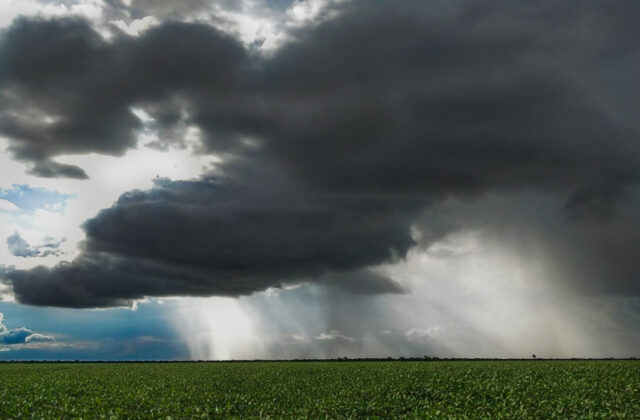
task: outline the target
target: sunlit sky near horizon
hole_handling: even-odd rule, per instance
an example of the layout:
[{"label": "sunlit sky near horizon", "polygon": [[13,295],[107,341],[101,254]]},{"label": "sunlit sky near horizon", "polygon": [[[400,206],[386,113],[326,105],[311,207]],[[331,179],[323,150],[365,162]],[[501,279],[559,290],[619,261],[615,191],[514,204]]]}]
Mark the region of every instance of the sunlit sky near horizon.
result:
[{"label": "sunlit sky near horizon", "polygon": [[585,1],[578,6],[549,1],[449,0],[412,1],[330,0],[3,0],[0,4],[0,359],[142,360],[155,359],[265,359],[359,357],[627,357],[640,355],[640,125],[634,111],[639,108],[637,3]]}]

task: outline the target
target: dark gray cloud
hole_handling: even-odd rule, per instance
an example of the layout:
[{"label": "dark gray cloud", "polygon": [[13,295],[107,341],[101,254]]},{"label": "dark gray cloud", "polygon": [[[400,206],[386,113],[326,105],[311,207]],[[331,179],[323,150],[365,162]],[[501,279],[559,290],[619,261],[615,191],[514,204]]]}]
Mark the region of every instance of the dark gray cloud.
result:
[{"label": "dark gray cloud", "polygon": [[24,327],[16,328],[7,328],[3,323],[4,315],[0,312],[0,345],[10,345],[49,341],[55,340],[52,336],[36,333]]},{"label": "dark gray cloud", "polygon": [[[626,112],[617,112],[621,102],[634,100],[617,83],[637,69],[638,50],[632,41],[635,27],[625,18],[636,6],[626,2],[614,7],[589,2],[578,12],[567,6],[509,4],[495,1],[465,2],[447,6],[437,2],[427,7],[418,2],[406,2],[401,6],[363,1],[340,7],[341,16],[296,34],[299,41],[286,46],[271,60],[248,55],[236,41],[202,24],[167,23],[136,38],[121,36],[109,43],[101,38],[85,23],[77,20],[17,21],[4,37],[1,76],[4,98],[3,132],[14,139],[11,149],[17,158],[44,163],[33,170],[45,176],[70,175],[70,169],[54,168],[47,159],[58,154],[95,152],[119,155],[134,145],[139,122],[129,111],[134,104],[160,110],[159,121],[170,127],[183,110],[189,114],[188,122],[203,128],[208,151],[242,152],[247,144],[238,140],[250,135],[265,146],[261,158],[279,161],[295,176],[322,187],[379,192],[444,194],[498,188],[542,187],[568,190],[567,194],[576,193],[571,206],[610,201],[638,178],[637,122]],[[51,124],[23,116],[40,113],[55,118]]]},{"label": "dark gray cloud", "polygon": [[[17,159],[32,163],[31,172],[38,176],[86,178],[82,169],[58,163],[52,160],[57,155],[95,152],[117,156],[136,146],[136,134],[142,125],[130,109],[139,102],[160,100],[170,102],[184,94],[196,92],[205,86],[207,94],[223,99],[226,92],[234,88],[245,52],[239,43],[207,25],[170,23],[149,31],[142,38],[133,40],[123,35],[112,42],[103,39],[83,20],[72,18],[46,20],[18,18],[0,39],[0,133],[12,140],[9,150]],[[175,120],[160,119],[168,125]]]},{"label": "dark gray cloud", "polygon": [[64,238],[59,240],[50,237],[46,237],[43,243],[36,245],[30,245],[17,231],[8,237],[6,241],[9,251],[12,255],[20,257],[44,257],[52,255],[56,256],[60,256],[60,245],[64,242]]},{"label": "dark gray cloud", "polygon": [[50,159],[57,154],[99,152],[117,155],[135,144],[132,132],[139,122],[128,110],[129,101],[111,88],[108,74],[104,66],[111,67],[112,61],[108,57],[111,53],[106,43],[84,22],[76,19],[31,21],[19,18],[4,35],[0,45],[0,88],[3,111],[0,115],[0,127],[3,134],[14,140],[9,149],[17,159],[33,162],[32,173],[45,177],[64,176],[85,179],[86,175],[81,169],[60,165]]},{"label": "dark gray cloud", "polygon": [[214,176],[191,181],[156,180],[154,189],[147,191],[133,191],[122,195],[113,207],[104,210],[84,224],[87,238],[83,245],[83,254],[71,263],[63,263],[51,269],[40,267],[30,270],[18,270],[7,274],[17,298],[23,303],[57,306],[99,306],[124,305],[147,295],[242,295],[288,282],[307,279],[329,283],[337,282],[354,293],[398,293],[402,289],[391,280],[373,273],[331,274],[353,271],[369,266],[393,261],[404,256],[414,243],[406,221],[413,209],[410,205],[403,209],[385,200],[326,196],[304,192],[263,188],[258,179],[238,185]]},{"label": "dark gray cloud", "polygon": [[372,271],[364,269],[358,271],[333,273],[314,279],[319,283],[341,288],[345,291],[356,294],[369,294],[371,295],[388,293],[401,294],[406,292],[398,282],[388,277]]},{"label": "dark gray cloud", "polygon": [[[425,194],[447,194],[501,188],[517,189],[525,187],[585,191],[591,200],[575,200],[577,205],[609,200],[638,179],[637,120],[612,116],[607,103],[597,100],[603,90],[612,96],[618,93],[599,77],[613,64],[609,44],[598,40],[604,30],[615,33],[608,38],[624,37],[618,18],[625,10],[601,10],[593,5],[578,13],[562,6],[525,7],[521,2],[463,2],[463,7],[426,7],[410,1],[389,11],[389,3],[354,2],[340,17],[298,35],[301,41],[282,50],[269,66],[264,88],[275,97],[274,116],[268,148],[296,174],[318,184],[354,191]],[[639,50],[627,45],[615,53],[635,61]],[[592,32],[581,27],[594,19]],[[630,66],[618,72],[638,70]]]},{"label": "dark gray cloud", "polygon": [[[238,41],[204,24],[166,22],[135,38],[121,34],[107,42],[81,20],[19,20],[4,34],[0,48],[0,131],[11,139],[10,151],[19,159],[33,163],[35,172],[61,154],[94,152],[118,155],[133,147],[141,123],[131,113],[132,105],[146,110],[165,133],[177,133],[176,128],[195,124],[202,132],[202,152],[224,155],[221,177],[204,176],[196,181],[157,180],[153,190],[129,192],[84,225],[88,236],[81,256],[69,264],[12,272],[7,277],[20,301],[42,305],[99,306],[122,304],[146,295],[238,295],[296,280],[353,279],[357,290],[400,291],[391,280],[363,275],[369,267],[404,257],[414,242],[409,230],[414,223],[431,240],[474,224],[488,223],[484,214],[458,213],[459,220],[425,223],[417,216],[423,209],[436,209],[443,198],[472,199],[489,193],[552,195],[558,214],[547,219],[572,239],[557,242],[569,267],[591,256],[593,284],[608,290],[609,283],[631,286],[634,260],[640,232],[630,218],[640,173],[639,124],[631,109],[637,108],[638,30],[633,18],[639,6],[627,1],[608,4],[586,1],[579,10],[565,3],[492,1],[420,2],[358,1],[336,6],[337,17],[295,31],[295,39],[268,58],[247,52]],[[604,278],[612,266],[619,266],[617,280]]]}]

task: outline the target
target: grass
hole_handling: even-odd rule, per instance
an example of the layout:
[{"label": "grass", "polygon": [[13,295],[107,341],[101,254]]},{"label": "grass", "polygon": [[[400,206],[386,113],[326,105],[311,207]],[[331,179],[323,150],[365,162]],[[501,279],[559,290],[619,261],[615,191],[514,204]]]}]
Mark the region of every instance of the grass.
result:
[{"label": "grass", "polygon": [[640,361],[442,361],[438,362],[319,362],[108,364],[0,364],[0,418],[79,418],[136,419],[159,418],[387,418],[391,417],[424,418],[640,418]]}]

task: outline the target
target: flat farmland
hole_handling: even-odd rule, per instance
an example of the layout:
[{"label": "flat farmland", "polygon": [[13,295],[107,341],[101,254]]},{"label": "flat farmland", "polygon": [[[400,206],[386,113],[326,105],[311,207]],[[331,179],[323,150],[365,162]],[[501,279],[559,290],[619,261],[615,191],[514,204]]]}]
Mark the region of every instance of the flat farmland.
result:
[{"label": "flat farmland", "polygon": [[243,362],[191,363],[102,363],[0,364],[0,418],[124,419],[241,418],[579,418],[640,418],[640,361],[470,361],[366,362],[346,361],[341,362]]}]

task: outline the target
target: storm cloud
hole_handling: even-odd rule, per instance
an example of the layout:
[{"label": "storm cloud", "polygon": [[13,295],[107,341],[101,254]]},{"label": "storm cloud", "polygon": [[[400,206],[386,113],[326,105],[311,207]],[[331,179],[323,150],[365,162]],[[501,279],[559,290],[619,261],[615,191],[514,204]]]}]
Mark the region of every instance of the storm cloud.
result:
[{"label": "storm cloud", "polygon": [[[180,127],[191,126],[200,130],[200,152],[221,157],[217,170],[190,181],[156,180],[152,190],[128,192],[83,225],[87,236],[80,256],[70,263],[10,272],[4,276],[21,303],[73,307],[123,305],[148,295],[242,295],[292,282],[344,283],[347,290],[401,293],[394,280],[370,274],[376,266],[403,259],[418,242],[428,249],[433,240],[472,226],[500,229],[508,225],[479,212],[456,209],[448,219],[437,215],[451,199],[465,205],[493,193],[508,197],[515,215],[528,214],[521,196],[542,197],[554,207],[546,208],[540,229],[543,240],[567,260],[567,283],[583,281],[604,293],[638,293],[635,262],[640,233],[632,215],[637,206],[640,155],[637,88],[632,82],[639,69],[637,3],[584,2],[579,9],[563,3],[490,1],[422,2],[357,1],[332,6],[333,18],[292,31],[292,40],[269,56],[249,50],[231,36],[205,23],[164,22],[135,37],[120,33],[105,41],[88,22],[77,19],[19,19],[3,34],[0,46],[0,132],[11,139],[9,151],[39,176],[85,177],[84,169],[55,162],[56,156],[93,152],[118,156],[135,147],[142,123],[131,110],[138,107],[148,113],[167,144],[180,144]],[[529,219],[515,217],[517,227],[527,226]],[[593,269],[577,270],[585,258]]]},{"label": "storm cloud", "polygon": [[[205,86],[208,94],[216,95],[233,88],[239,72],[238,65],[245,53],[240,44],[208,25],[170,23],[146,33],[144,37],[134,40],[124,35],[109,43],[92,29],[88,22],[75,18],[45,20],[19,19],[9,28],[0,41],[0,100],[3,110],[0,116],[0,132],[12,140],[9,150],[16,158],[32,163],[31,173],[45,177],[86,178],[83,169],[52,161],[55,156],[65,154],[99,153],[117,156],[136,146],[136,133],[141,127],[141,122],[130,110],[139,101],[159,99],[168,101],[180,96],[181,92],[199,90],[199,86]],[[167,116],[162,121],[174,122],[174,118]]]},{"label": "storm cloud", "polygon": [[298,280],[308,279],[342,286],[355,293],[398,293],[402,289],[391,280],[377,274],[357,271],[373,265],[395,261],[403,256],[414,243],[406,220],[414,207],[399,208],[396,204],[373,198],[366,200],[347,197],[329,197],[300,192],[262,190],[259,180],[240,187],[216,176],[190,181],[155,180],[155,188],[148,191],[133,191],[122,195],[114,206],[104,210],[83,225],[87,235],[82,255],[71,263],[62,263],[52,269],[41,267],[26,271],[18,270],[7,274],[17,298],[24,303],[55,306],[100,306],[125,305],[145,296],[192,295],[241,295]]},{"label": "storm cloud", "polygon": [[[189,122],[205,131],[204,145],[210,152],[243,152],[247,135],[264,147],[263,158],[278,161],[299,177],[318,185],[342,188],[446,193],[451,191],[502,187],[549,186],[589,191],[580,196],[604,194],[637,180],[637,123],[628,112],[616,112],[624,100],[634,100],[618,83],[637,69],[638,50],[633,42],[636,27],[627,18],[636,6],[627,1],[613,7],[589,2],[579,11],[566,6],[542,3],[528,6],[495,1],[461,2],[454,6],[408,2],[401,6],[366,1],[338,7],[339,16],[311,29],[303,29],[271,59],[249,54],[239,42],[208,25],[170,22],[154,28],[137,38],[122,35],[108,42],[82,20],[17,20],[2,38],[0,79],[3,93],[3,132],[15,140],[11,149],[17,157],[48,165],[47,159],[60,154],[96,152],[118,155],[135,146],[135,134],[141,123],[131,112],[131,106],[146,106],[162,125],[174,125],[182,111],[187,113]],[[32,170],[53,177],[57,170],[37,169]]]}]

